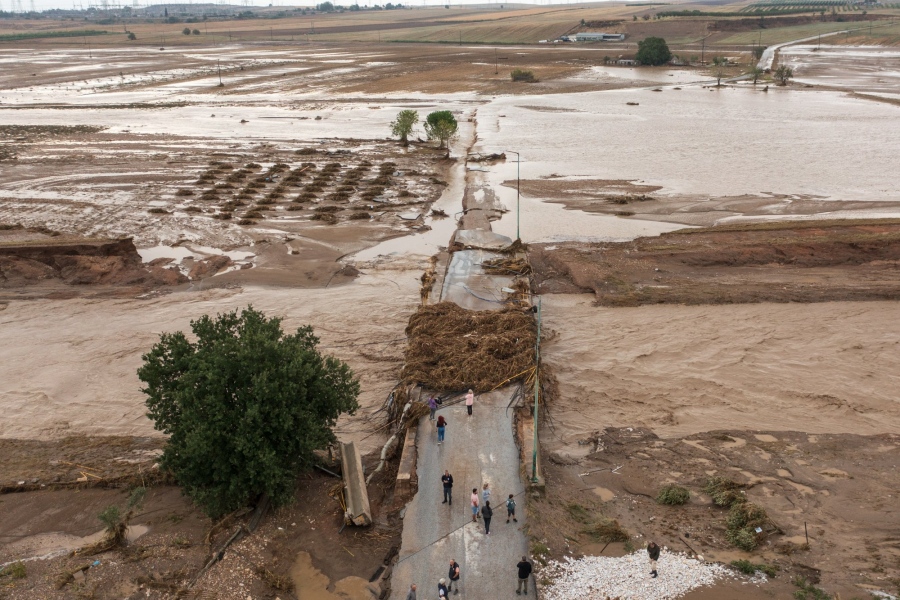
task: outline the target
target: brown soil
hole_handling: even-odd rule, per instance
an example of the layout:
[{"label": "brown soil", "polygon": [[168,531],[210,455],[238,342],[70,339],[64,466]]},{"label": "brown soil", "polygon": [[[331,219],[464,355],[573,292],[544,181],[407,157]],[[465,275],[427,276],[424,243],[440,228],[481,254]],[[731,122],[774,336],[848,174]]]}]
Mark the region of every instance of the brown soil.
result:
[{"label": "brown soil", "polygon": [[[113,240],[97,240],[62,237],[24,241],[20,239],[4,243],[5,233],[21,238],[20,232],[13,229],[0,232],[0,291],[0,298],[44,296],[79,292],[71,289],[72,286],[92,286],[83,290],[95,297],[116,288],[119,293],[133,294],[140,291],[183,283],[189,280],[177,270],[158,265],[144,265],[131,239]],[[194,278],[215,273],[216,269],[209,268],[205,273],[192,273]]]},{"label": "brown soil", "polygon": [[[678,223],[699,226],[712,226],[729,217],[760,217],[814,215],[833,211],[894,212],[900,209],[900,203],[893,201],[869,201],[833,200],[812,196],[777,194],[749,195],[714,197],[680,196],[664,196],[652,195],[661,187],[635,183],[627,180],[564,179],[557,176],[551,176],[545,179],[521,181],[521,194],[539,198],[545,201],[562,204],[568,209],[640,219]],[[516,187],[516,180],[506,180],[503,185],[512,188]]]},{"label": "brown soil", "polygon": [[[18,158],[0,170],[0,223],[35,228],[48,228],[69,238],[133,237],[138,248],[188,243],[222,249],[246,249],[254,253],[253,263],[205,283],[204,287],[243,284],[320,287],[353,279],[337,259],[388,239],[415,232],[422,224],[398,218],[401,212],[423,212],[442,193],[449,161],[430,144],[412,144],[407,150],[391,142],[367,142],[362,149],[360,140],[331,140],[326,144],[253,144],[240,149],[227,146],[211,151],[205,146],[222,142],[192,138],[80,132],[77,144],[53,135],[29,137],[18,150]],[[11,290],[41,279],[45,294],[73,294],[72,289],[51,289],[46,266],[35,269],[33,263],[0,267],[8,282],[0,278],[0,287]],[[128,279],[126,265],[100,265],[80,264],[77,272],[89,272],[86,278],[60,273],[65,283],[122,284]],[[170,263],[151,267],[145,281],[131,272],[132,284],[167,285],[186,281]],[[181,266],[191,279],[207,278],[229,265],[219,257],[201,260],[185,259]],[[328,224],[314,219],[317,207],[330,204],[341,209]],[[352,219],[350,215],[360,211],[369,212],[370,219]],[[273,164],[285,164],[284,170],[268,173]]]},{"label": "brown soil", "polygon": [[[544,463],[548,494],[530,505],[542,518],[530,521],[530,534],[550,549],[549,556],[623,553],[623,544],[608,545],[586,531],[598,522],[617,521],[630,536],[629,546],[640,549],[651,538],[670,549],[702,555],[704,559],[728,563],[739,558],[778,567],[775,579],[759,588],[770,597],[789,597],[794,589],[789,580],[800,575],[832,592],[849,598],[863,594],[866,586],[896,594],[900,587],[900,558],[893,498],[900,482],[895,466],[900,455],[900,436],[812,435],[794,432],[714,431],[681,438],[659,439],[649,429],[628,427],[596,431],[579,441],[587,456],[581,459],[549,452]],[[748,500],[763,507],[773,524],[752,554],[732,547],[724,538],[726,510],[715,506],[702,490],[708,476],[723,476],[741,485]],[[654,501],[660,487],[671,482],[686,487],[692,494],[686,506],[662,506]],[[727,598],[727,584],[697,594],[696,598]],[[807,550],[804,524],[810,536]],[[553,429],[545,429],[544,435],[553,436]]]},{"label": "brown soil", "polygon": [[594,291],[598,304],[606,306],[635,306],[647,304],[713,304],[759,302],[820,302],[838,300],[891,300],[900,298],[900,220],[867,220],[863,221],[825,221],[785,222],[676,231],[653,238],[641,238],[625,243],[576,243],[533,246],[530,257],[534,267],[537,289],[542,292]]},{"label": "brown soil", "polygon": [[[344,510],[332,493],[340,480],[314,471],[299,479],[294,504],[272,511],[256,531],[230,546],[223,558],[196,581],[189,597],[243,600],[249,595],[254,598],[303,598],[307,592],[325,593],[310,576],[334,582],[350,576],[364,577],[363,582],[373,578],[399,541],[399,527],[390,512],[391,498],[377,482],[369,490],[378,523],[369,528],[341,528]],[[27,576],[23,579],[4,580],[3,597],[12,600],[87,598],[117,600],[134,597],[165,598],[184,595],[202,567],[239,525],[248,523],[249,514],[214,525],[172,486],[152,487],[130,524],[147,528],[147,532],[122,548],[92,556],[68,555],[25,563]],[[50,553],[60,548],[79,548],[90,542],[103,527],[96,515],[109,505],[123,505],[129,492],[119,489],[86,488],[76,493],[65,490],[32,491],[0,496],[0,562]],[[73,578],[64,575],[89,566]]]}]

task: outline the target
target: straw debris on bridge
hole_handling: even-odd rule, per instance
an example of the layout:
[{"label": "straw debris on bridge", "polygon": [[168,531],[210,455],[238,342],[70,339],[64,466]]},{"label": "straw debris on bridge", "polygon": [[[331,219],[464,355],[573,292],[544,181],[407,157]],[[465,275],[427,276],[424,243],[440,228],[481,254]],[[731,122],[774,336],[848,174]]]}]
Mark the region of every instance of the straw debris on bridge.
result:
[{"label": "straw debris on bridge", "polygon": [[457,391],[471,388],[479,394],[533,374],[535,365],[536,322],[530,309],[511,307],[496,311],[468,311],[448,301],[432,305],[423,306],[412,316],[406,329],[408,340],[402,377],[404,381],[434,390]]}]

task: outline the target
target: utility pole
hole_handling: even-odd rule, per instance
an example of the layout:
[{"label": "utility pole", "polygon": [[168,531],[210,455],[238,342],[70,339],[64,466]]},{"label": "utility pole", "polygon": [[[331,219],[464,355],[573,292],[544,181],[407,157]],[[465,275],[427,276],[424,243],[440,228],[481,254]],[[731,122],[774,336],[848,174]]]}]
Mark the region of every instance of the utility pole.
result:
[{"label": "utility pole", "polygon": [[517,194],[516,227],[516,239],[520,241],[520,153],[513,151],[506,151],[517,155]]},{"label": "utility pole", "polygon": [[222,81],[221,74],[220,60],[217,60],[218,73],[219,81],[219,86],[222,87],[224,85]]},{"label": "utility pole", "polygon": [[494,48],[495,52],[495,75],[499,74],[498,73],[498,60],[497,49],[496,47]]},{"label": "utility pole", "polygon": [[701,60],[701,65],[703,65],[705,61],[704,62],[705,52],[705,36],[702,40]]},{"label": "utility pole", "polygon": [[540,359],[541,310],[541,298],[538,296],[538,303],[536,308],[537,320],[537,334],[535,350],[536,363],[535,368],[534,399],[534,406],[533,425],[534,429],[532,467],[532,482],[537,484],[538,480],[537,465],[538,443],[538,424],[539,402],[539,393],[540,379],[539,375]]}]

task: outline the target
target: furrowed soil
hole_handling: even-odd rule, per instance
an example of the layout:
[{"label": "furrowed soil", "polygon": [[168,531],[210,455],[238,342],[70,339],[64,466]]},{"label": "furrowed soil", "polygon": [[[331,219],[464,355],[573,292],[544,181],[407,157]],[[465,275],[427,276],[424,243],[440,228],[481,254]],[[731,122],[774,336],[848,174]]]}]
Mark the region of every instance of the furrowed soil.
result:
[{"label": "furrowed soil", "polygon": [[897,300],[900,293],[900,221],[894,220],[788,221],[678,231],[622,243],[535,245],[531,253],[537,287],[540,292],[593,291],[597,304],[604,306],[637,306],[651,304],[728,304],[762,302],[822,302],[844,300]]}]

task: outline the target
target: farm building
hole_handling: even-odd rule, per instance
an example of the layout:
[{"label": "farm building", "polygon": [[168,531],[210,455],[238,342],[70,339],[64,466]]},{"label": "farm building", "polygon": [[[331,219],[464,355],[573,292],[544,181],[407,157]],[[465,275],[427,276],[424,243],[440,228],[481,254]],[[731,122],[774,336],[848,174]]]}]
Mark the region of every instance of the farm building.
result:
[{"label": "farm building", "polygon": [[578,42],[617,41],[621,41],[625,39],[625,34],[621,33],[605,33],[583,32],[579,32],[574,35],[574,41]]}]

